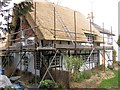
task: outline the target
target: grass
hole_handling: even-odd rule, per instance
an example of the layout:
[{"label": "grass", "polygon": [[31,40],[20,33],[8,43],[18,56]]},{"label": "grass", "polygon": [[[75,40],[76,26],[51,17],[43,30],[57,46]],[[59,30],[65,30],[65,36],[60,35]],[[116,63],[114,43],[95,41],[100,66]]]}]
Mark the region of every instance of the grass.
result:
[{"label": "grass", "polygon": [[110,79],[104,80],[101,82],[99,87],[102,88],[120,88],[120,71],[114,70],[113,69],[113,73],[115,74],[115,77]]}]

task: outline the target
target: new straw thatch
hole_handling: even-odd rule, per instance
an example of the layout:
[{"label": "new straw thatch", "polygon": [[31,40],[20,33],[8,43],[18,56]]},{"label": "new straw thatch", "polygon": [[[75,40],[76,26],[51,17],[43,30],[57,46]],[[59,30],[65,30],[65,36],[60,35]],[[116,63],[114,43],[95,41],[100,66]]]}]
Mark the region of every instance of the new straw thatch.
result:
[{"label": "new straw thatch", "polygon": [[[31,12],[26,15],[26,18],[29,23],[31,27],[38,26],[40,27],[36,28],[36,31],[35,31],[39,39],[52,40],[54,40],[54,15],[53,4],[48,3],[46,2],[47,3],[43,2],[45,3],[39,2],[41,3],[36,3],[36,26],[35,23],[35,16],[34,12]],[[56,9],[57,13],[56,11],[56,40],[70,41],[73,40],[74,42],[75,38],[75,34],[74,17],[74,10],[72,10],[68,8],[57,5],[54,5]],[[92,30],[90,30],[90,24],[88,20],[87,22],[87,20],[80,12],[76,12],[76,41],[81,42],[86,42],[87,40],[86,35],[85,37],[85,33],[91,33],[96,35],[96,41],[98,42],[102,42],[102,38],[98,35],[100,35],[100,32],[93,26],[92,25]],[[65,30],[63,26],[62,28],[62,23],[60,21],[59,15],[61,17],[64,22],[65,26],[67,26],[68,30],[68,32],[65,32]]]}]

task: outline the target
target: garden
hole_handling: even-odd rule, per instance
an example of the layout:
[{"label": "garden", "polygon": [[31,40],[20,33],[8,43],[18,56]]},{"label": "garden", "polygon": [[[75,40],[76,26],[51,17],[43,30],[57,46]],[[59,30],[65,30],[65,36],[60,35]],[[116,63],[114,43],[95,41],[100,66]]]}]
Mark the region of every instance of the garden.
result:
[{"label": "garden", "polygon": [[[119,88],[120,84],[119,81],[120,83],[120,62],[115,62],[114,66],[112,69],[111,67],[105,68],[105,72],[103,69],[103,65],[99,65],[96,67],[92,69],[88,70],[80,71],[80,67],[83,65],[82,58],[75,57],[71,56],[66,56],[66,61],[64,63],[65,67],[69,72],[69,85],[71,89],[74,88],[83,88],[81,89],[88,88],[105,88],[103,89],[110,88]],[[37,77],[38,85],[40,85],[39,89],[40,88],[45,89],[50,89],[55,88],[59,90],[64,89],[66,88],[64,83],[63,85],[62,81],[61,83],[54,83],[52,80],[48,79],[47,79],[40,81],[40,79],[41,78]],[[35,79],[34,75],[33,75],[30,73],[22,72],[23,74],[21,75],[23,75],[21,80],[24,85],[29,87],[30,88],[35,83]],[[20,73],[19,70],[18,73]]]}]

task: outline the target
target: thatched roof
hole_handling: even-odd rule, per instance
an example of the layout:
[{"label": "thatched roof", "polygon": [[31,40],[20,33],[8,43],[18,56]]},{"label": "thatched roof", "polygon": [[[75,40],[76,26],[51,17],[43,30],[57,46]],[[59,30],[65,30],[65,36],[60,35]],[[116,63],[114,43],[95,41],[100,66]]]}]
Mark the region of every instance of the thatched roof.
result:
[{"label": "thatched roof", "polygon": [[[39,39],[52,40],[54,40],[54,13],[52,4],[47,3],[43,2],[45,3],[36,3],[36,22],[37,26],[40,26],[36,29],[36,33]],[[57,11],[64,22],[65,26],[67,26],[68,29],[70,33],[70,36],[64,31],[64,28],[63,28],[58,15],[56,13],[56,40],[58,40],[71,41],[70,37],[71,36],[72,36],[72,40],[75,40],[75,36],[74,15],[74,10],[72,10],[68,8],[57,5],[55,5],[56,11]],[[96,35],[97,36],[97,40],[95,41],[102,42],[102,40],[100,36],[99,37],[100,33],[94,26],[92,26],[92,30],[90,32],[90,24],[88,20],[87,22],[87,20],[80,12],[76,12],[76,24],[77,24],[76,28],[77,32],[76,30],[76,36],[77,36],[76,40],[80,42],[86,42],[87,40],[86,35],[85,37],[85,33],[91,33]],[[26,19],[27,19],[31,27],[34,27],[35,26],[34,17],[34,12],[32,12],[26,15]]]}]

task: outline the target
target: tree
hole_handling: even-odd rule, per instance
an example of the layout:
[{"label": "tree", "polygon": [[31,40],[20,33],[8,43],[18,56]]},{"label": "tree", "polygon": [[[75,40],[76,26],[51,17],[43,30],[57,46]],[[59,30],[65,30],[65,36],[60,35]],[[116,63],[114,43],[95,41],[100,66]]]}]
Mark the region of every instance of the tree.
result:
[{"label": "tree", "polygon": [[120,48],[120,35],[119,35],[117,43]]},{"label": "tree", "polygon": [[71,78],[72,80],[76,82],[79,81],[80,77],[79,79],[80,72],[80,69],[83,64],[83,62],[82,57],[75,57],[71,55],[72,56],[67,56],[69,55],[65,56],[65,58],[64,65],[66,69],[70,72]]},{"label": "tree", "polygon": [[18,4],[14,4],[13,10],[15,17],[18,17],[23,16],[27,13],[32,11],[33,7],[33,5],[32,1],[30,2],[22,2]]},{"label": "tree", "polygon": [[[3,24],[3,22],[0,22],[0,28],[3,32],[7,32],[10,33],[13,29],[15,33],[16,31],[17,33],[18,28],[19,30],[20,24],[20,18],[21,16],[25,16],[26,13],[31,12],[33,8],[33,4],[32,1],[26,2],[22,2],[18,4],[14,4],[13,11],[13,15],[10,15],[9,11],[11,10],[9,9],[4,9],[4,7],[8,7],[10,3],[10,1],[13,1],[11,0],[4,0],[1,2],[0,0],[0,12],[1,10],[0,14],[4,19],[6,22],[6,24]],[[12,16],[13,18],[14,16],[15,24],[9,22],[9,20]],[[8,13],[4,15],[3,12],[4,12]]]},{"label": "tree", "polygon": [[113,50],[113,64],[116,63],[116,54],[117,54],[116,50]]},{"label": "tree", "polygon": [[[5,20],[1,20],[0,25],[0,29],[4,32],[6,32],[8,30],[7,27],[9,25],[5,24],[5,22],[4,21],[8,22],[8,17],[10,17],[6,14],[4,13],[8,13],[10,9],[7,9],[7,8],[12,0],[4,0],[0,1],[0,14],[2,18],[5,18],[3,19]],[[4,25],[5,25],[5,26],[4,27]]]},{"label": "tree", "polygon": [[11,0],[4,0],[0,1],[0,10],[1,10],[5,7],[7,7],[10,3]]}]

